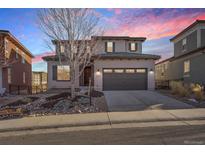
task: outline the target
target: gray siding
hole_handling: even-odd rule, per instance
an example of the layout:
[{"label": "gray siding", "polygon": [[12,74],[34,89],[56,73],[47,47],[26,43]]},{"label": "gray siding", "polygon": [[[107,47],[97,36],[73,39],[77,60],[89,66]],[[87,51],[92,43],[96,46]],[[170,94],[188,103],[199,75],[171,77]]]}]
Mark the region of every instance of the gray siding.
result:
[{"label": "gray siding", "polygon": [[202,29],[201,32],[201,45],[202,47],[205,46],[205,29]]},{"label": "gray siding", "polygon": [[182,40],[179,41],[175,43],[174,44],[174,56],[176,57],[182,54]]},{"label": "gray siding", "polygon": [[187,41],[186,49],[183,53],[182,48],[182,40],[179,41],[174,44],[174,56],[176,57],[183,54],[191,51],[197,48],[197,31],[195,31],[186,37]]},{"label": "gray siding", "polygon": [[[172,61],[169,65],[169,80],[184,80],[186,82],[192,83],[196,83],[205,84],[205,73],[204,69],[205,63],[205,54],[199,54],[201,55],[193,56],[188,58],[178,59],[174,61]],[[188,77],[184,77],[184,72],[183,74],[184,68],[183,70],[185,60],[190,60],[190,76]]]},{"label": "gray siding", "polygon": [[118,40],[98,40],[97,45],[95,51],[96,54],[101,54],[106,52],[105,45],[106,42],[109,41],[115,42],[115,51],[113,52],[132,52],[130,51],[129,50],[129,43],[132,42],[137,43],[137,45],[138,49],[137,49],[136,53],[142,53],[142,42],[140,41],[134,41]]},{"label": "gray siding", "polygon": [[191,66],[190,78],[187,78],[187,81],[190,82],[200,83],[201,84],[205,84],[205,68],[204,70],[205,64],[205,54],[201,54],[203,55],[200,55],[191,59],[191,61],[190,68]]},{"label": "gray siding", "polygon": [[187,48],[186,52],[192,51],[197,48],[197,31],[194,31],[194,32],[187,36]]},{"label": "gray siding", "polygon": [[179,59],[179,60],[172,61],[169,65],[169,70],[168,72],[169,80],[182,80],[183,78],[183,64],[184,60]]}]

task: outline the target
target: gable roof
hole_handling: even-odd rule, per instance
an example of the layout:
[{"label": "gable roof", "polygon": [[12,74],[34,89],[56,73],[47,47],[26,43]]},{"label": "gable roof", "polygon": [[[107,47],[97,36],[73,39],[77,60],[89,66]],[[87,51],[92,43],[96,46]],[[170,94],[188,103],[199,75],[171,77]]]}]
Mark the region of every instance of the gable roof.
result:
[{"label": "gable roof", "polygon": [[125,40],[140,41],[145,41],[146,39],[146,37],[137,37],[123,36],[92,36],[93,39],[110,40]]},{"label": "gable roof", "polygon": [[121,52],[116,52],[114,53],[104,53],[96,55],[94,57],[102,59],[152,59],[157,60],[161,58],[161,57],[157,55],[147,54],[137,53]]},{"label": "gable roof", "polygon": [[186,28],[179,33],[177,35],[170,39],[170,41],[173,41],[174,40],[189,30],[195,26],[200,23],[205,23],[205,20],[196,20],[196,21]]},{"label": "gable roof", "polygon": [[31,56],[33,58],[34,58],[33,54],[18,40],[15,36],[10,33],[10,31],[6,30],[0,30],[0,34],[5,34],[5,35],[10,37],[11,38],[17,43],[25,50],[27,54]]}]

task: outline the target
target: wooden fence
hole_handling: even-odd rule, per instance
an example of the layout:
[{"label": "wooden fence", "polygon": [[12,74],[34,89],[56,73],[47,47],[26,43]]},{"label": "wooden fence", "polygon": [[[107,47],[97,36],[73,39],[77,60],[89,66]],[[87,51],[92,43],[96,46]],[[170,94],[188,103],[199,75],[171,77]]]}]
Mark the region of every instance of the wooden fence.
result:
[{"label": "wooden fence", "polygon": [[42,93],[43,92],[47,91],[47,84],[43,84],[41,85],[32,85],[32,94]]},{"label": "wooden fence", "polygon": [[12,94],[19,94],[17,95],[24,94],[31,94],[31,86],[27,85],[16,85],[10,84],[9,87],[9,93]]}]

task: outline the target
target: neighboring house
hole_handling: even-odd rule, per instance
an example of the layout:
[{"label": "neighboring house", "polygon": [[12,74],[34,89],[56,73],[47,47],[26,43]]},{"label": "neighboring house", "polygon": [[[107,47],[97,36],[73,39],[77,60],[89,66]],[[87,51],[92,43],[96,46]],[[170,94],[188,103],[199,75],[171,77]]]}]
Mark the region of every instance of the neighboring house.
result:
[{"label": "neighboring house", "polygon": [[33,91],[37,92],[35,91],[45,91],[47,88],[47,73],[45,72],[32,72],[32,85],[33,89],[32,87]]},{"label": "neighboring house", "polygon": [[[198,83],[204,85],[205,85],[205,20],[198,20],[192,24],[181,32],[171,39],[170,40],[174,45],[174,56],[155,65],[156,73],[155,77],[157,81],[167,80],[169,81],[178,80],[183,81],[189,83]],[[166,67],[163,66],[166,65]]]},{"label": "neighboring house", "polygon": [[[90,77],[91,78],[91,82],[95,89],[100,91],[105,90],[138,90],[155,89],[154,70],[155,60],[159,60],[160,56],[147,54],[142,54],[142,44],[147,38],[139,37],[117,36],[94,36],[90,39],[96,39],[97,43],[92,60],[92,65],[85,68],[84,71],[76,83],[76,87],[83,86],[88,86]],[[69,79],[70,79],[69,72],[69,65],[60,65],[58,59],[58,55],[48,56],[42,58],[47,61],[48,71],[48,89],[57,88],[69,88],[70,84]],[[57,48],[56,46],[56,50],[64,48]]]},{"label": "neighboring house", "polygon": [[25,90],[29,92],[30,92],[31,88],[31,69],[32,71],[31,65],[33,56],[27,48],[23,45],[8,31],[4,30],[0,30],[0,47],[1,45],[0,51],[1,55],[0,56],[0,88],[6,88],[6,92],[13,91],[18,91]]}]

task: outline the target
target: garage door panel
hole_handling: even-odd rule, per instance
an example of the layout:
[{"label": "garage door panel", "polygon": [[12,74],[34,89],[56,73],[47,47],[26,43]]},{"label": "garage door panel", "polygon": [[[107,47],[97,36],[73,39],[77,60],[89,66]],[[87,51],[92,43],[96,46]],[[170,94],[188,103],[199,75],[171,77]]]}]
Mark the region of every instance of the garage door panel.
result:
[{"label": "garage door panel", "polygon": [[143,73],[138,73],[134,72],[136,73],[103,73],[103,90],[143,90],[147,89],[147,72]]}]

